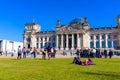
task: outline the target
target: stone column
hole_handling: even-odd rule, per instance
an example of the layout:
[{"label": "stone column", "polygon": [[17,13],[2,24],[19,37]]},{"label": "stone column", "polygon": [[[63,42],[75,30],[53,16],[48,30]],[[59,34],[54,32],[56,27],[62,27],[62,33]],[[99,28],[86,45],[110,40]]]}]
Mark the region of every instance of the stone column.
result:
[{"label": "stone column", "polygon": [[63,34],[61,34],[61,50],[63,50]]},{"label": "stone column", "polygon": [[31,45],[32,49],[34,47],[36,47],[36,37],[33,35],[31,35]]},{"label": "stone column", "polygon": [[41,44],[40,46],[41,40],[39,36],[39,47],[41,50]]},{"label": "stone column", "polygon": [[41,38],[41,36],[39,41],[40,43],[39,42],[40,48],[42,48],[41,43],[42,43]]},{"label": "stone column", "polygon": [[101,34],[99,34],[99,47],[102,48],[102,45]]},{"label": "stone column", "polygon": [[26,47],[27,49],[27,44],[26,46],[27,42],[26,40],[27,40],[25,35],[24,34],[23,43],[23,47]]},{"label": "stone column", "polygon": [[59,38],[58,40],[58,35],[56,35],[56,50],[58,50],[58,42]]},{"label": "stone column", "polygon": [[51,41],[50,42],[52,48],[53,46],[53,38],[54,37],[50,36],[51,37]]},{"label": "stone column", "polygon": [[31,46],[33,49],[33,37],[31,36],[30,48]]},{"label": "stone column", "polygon": [[94,48],[96,48],[96,38],[95,34],[93,34],[93,38]]},{"label": "stone column", "polygon": [[108,34],[105,34],[105,47],[108,48]]},{"label": "stone column", "polygon": [[[50,41],[49,40],[49,36],[47,36],[47,40],[46,43],[47,41],[47,46],[48,46]],[[56,40],[56,42],[57,42],[57,41]]]},{"label": "stone column", "polygon": [[114,48],[113,43],[113,35],[111,33],[111,48]]},{"label": "stone column", "polygon": [[80,36],[78,32],[77,37],[77,49],[80,49]]},{"label": "stone column", "polygon": [[43,48],[45,45],[45,37],[43,37]]},{"label": "stone column", "polygon": [[72,34],[72,48],[70,49],[74,50],[74,34]]},{"label": "stone column", "polygon": [[68,34],[66,34],[66,50],[69,50],[68,45]]},{"label": "stone column", "polygon": [[[117,48],[120,49],[120,33],[119,31],[117,34]],[[120,29],[118,30],[120,31]],[[119,26],[119,28],[120,28],[120,27]]]}]

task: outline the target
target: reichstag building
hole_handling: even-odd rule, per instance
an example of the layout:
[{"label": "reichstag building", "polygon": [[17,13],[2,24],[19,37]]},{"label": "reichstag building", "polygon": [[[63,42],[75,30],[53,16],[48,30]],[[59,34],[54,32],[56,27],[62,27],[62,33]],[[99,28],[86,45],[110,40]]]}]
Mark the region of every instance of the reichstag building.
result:
[{"label": "reichstag building", "polygon": [[98,28],[90,27],[90,26],[88,22],[87,18],[76,18],[69,23],[70,24],[65,25],[61,25],[60,20],[57,20],[56,29],[55,31],[42,31],[40,30],[41,26],[38,24],[34,22],[28,23],[25,26],[24,35],[23,33],[24,43],[24,47],[28,48],[32,47],[36,47],[37,49],[41,49],[41,48],[49,46],[51,47],[55,47],[57,51],[58,50],[70,50],[83,49],[87,48],[92,49],[92,48],[107,49],[117,49],[115,48],[120,47],[120,15],[118,16],[117,17],[117,22],[116,26],[110,27]]}]

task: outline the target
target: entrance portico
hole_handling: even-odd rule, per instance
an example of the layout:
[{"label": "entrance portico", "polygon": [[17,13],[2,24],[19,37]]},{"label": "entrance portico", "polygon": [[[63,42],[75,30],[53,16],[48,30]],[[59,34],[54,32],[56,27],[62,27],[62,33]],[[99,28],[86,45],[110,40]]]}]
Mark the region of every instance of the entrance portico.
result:
[{"label": "entrance portico", "polygon": [[81,43],[82,43],[82,39],[81,39],[83,34],[79,33],[71,33],[73,34],[68,33],[66,34],[57,34],[56,37],[56,49],[63,50],[73,50],[82,48]]}]

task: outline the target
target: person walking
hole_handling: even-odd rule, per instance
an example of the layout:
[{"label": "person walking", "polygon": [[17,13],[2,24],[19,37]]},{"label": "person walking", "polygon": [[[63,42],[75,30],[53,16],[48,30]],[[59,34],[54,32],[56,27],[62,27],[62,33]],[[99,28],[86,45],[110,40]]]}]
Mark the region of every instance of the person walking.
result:
[{"label": "person walking", "polygon": [[20,44],[18,47],[18,54],[17,59],[21,59],[22,50]]}]

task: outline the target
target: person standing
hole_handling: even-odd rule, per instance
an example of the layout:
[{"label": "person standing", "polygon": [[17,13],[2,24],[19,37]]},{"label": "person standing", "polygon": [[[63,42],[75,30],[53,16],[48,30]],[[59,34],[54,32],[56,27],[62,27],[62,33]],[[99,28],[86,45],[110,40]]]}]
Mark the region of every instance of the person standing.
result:
[{"label": "person standing", "polygon": [[27,52],[25,47],[24,46],[22,50],[23,54],[23,58],[26,58],[26,54]]},{"label": "person standing", "polygon": [[113,54],[113,51],[111,50],[109,50],[109,58],[112,58]]},{"label": "person standing", "polygon": [[43,47],[41,51],[42,53],[42,59],[45,60],[46,58],[46,53],[44,48]]},{"label": "person standing", "polygon": [[50,60],[51,56],[51,49],[49,45],[47,48],[48,59]]},{"label": "person standing", "polygon": [[104,53],[105,58],[107,58],[108,54],[107,56],[107,50],[105,48]]},{"label": "person standing", "polygon": [[34,60],[36,57],[36,53],[37,51],[35,47],[33,49],[33,54]]},{"label": "person standing", "polygon": [[53,46],[51,49],[51,57],[55,58],[55,50]]},{"label": "person standing", "polygon": [[18,54],[17,59],[21,59],[22,50],[20,44],[18,47]]},{"label": "person standing", "polygon": [[96,50],[97,49],[93,48],[93,57],[96,58]]}]

